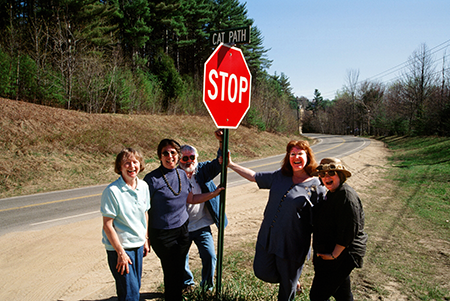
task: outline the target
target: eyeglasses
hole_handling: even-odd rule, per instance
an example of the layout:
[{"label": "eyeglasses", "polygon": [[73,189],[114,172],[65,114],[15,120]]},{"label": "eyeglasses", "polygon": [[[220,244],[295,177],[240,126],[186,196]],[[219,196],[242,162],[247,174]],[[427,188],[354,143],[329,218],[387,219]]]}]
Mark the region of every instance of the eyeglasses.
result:
[{"label": "eyeglasses", "polygon": [[318,176],[321,178],[323,178],[327,176],[327,175],[331,177],[336,175],[337,173],[338,172],[331,170],[333,171],[322,171],[318,173]]},{"label": "eyeglasses", "polygon": [[163,156],[168,157],[169,155],[169,154],[173,156],[174,156],[178,153],[176,151],[172,151],[168,152],[169,151],[163,151],[162,154]]},{"label": "eyeglasses", "polygon": [[196,157],[194,156],[196,155],[191,155],[189,156],[183,156],[181,159],[181,161],[186,162],[190,159],[192,161],[194,161]]}]

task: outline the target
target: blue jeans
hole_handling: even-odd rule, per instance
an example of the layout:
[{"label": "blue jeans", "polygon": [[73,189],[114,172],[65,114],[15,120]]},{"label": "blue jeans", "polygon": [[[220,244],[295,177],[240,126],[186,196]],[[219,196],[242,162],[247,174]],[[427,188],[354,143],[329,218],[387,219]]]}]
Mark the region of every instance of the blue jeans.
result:
[{"label": "blue jeans", "polygon": [[123,275],[118,272],[116,268],[118,256],[116,251],[107,251],[108,260],[108,264],[111,271],[115,279],[117,295],[118,295],[118,300],[123,301],[134,301],[139,300],[140,296],[139,292],[141,285],[142,268],[143,260],[143,252],[144,248],[143,246],[139,248],[129,249],[125,251],[130,258],[133,264],[128,265],[129,271],[128,275],[125,271]]},{"label": "blue jeans", "polygon": [[[190,240],[189,246],[194,242],[197,246],[202,263],[202,280],[200,284],[202,288],[208,289],[212,289],[214,285],[214,274],[217,260],[214,247],[214,243],[212,234],[210,226],[208,226],[195,231],[189,232],[189,236]],[[184,282],[184,287],[194,284],[194,278],[192,273],[189,268],[189,254],[187,254],[185,263]]]}]

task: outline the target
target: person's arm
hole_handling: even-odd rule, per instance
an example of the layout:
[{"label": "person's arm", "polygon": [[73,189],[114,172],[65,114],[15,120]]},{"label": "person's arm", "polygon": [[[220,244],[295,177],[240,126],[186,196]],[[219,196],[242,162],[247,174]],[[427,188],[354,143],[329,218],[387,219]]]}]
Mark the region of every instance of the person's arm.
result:
[{"label": "person's arm", "polygon": [[132,264],[132,262],[120,243],[117,233],[114,228],[113,223],[114,219],[112,218],[103,216],[103,229],[109,241],[114,248],[117,253],[118,257],[116,268],[117,270],[122,276],[124,272],[129,273],[129,269],[128,264]]},{"label": "person's arm", "polygon": [[145,212],[146,225],[145,236],[144,251],[143,255],[144,257],[148,254],[149,254],[151,250],[150,247],[150,242],[148,236],[148,220],[149,222],[148,215],[148,211]]},{"label": "person's arm", "polygon": [[219,186],[212,192],[208,192],[200,194],[192,194],[194,193],[190,192],[187,199],[187,203],[192,204],[197,204],[205,202],[219,195],[221,191],[225,189],[225,188]]},{"label": "person's arm", "polygon": [[230,168],[241,176],[248,180],[252,182],[256,182],[256,180],[255,178],[256,172],[252,170],[237,164],[231,161],[230,151],[229,153],[228,151],[228,167]]},{"label": "person's arm", "polygon": [[341,245],[337,244],[336,245],[334,249],[331,254],[322,254],[318,253],[317,256],[320,257],[325,260],[334,260],[339,257],[342,252],[344,251],[345,247]]}]

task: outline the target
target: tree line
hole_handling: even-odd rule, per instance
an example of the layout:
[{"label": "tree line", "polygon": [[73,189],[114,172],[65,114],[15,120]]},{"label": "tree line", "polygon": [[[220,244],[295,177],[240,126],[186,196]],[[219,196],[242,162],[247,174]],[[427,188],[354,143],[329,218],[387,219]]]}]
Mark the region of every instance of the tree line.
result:
[{"label": "tree line", "polygon": [[267,56],[268,49],[263,48],[263,35],[247,15],[246,4],[235,0],[132,0],[0,0],[0,96],[13,99],[93,113],[208,114],[202,102],[203,65],[214,49],[209,42],[209,32],[236,27],[251,26],[251,43],[240,46],[252,74],[252,104],[244,122],[265,131],[292,132],[297,129],[296,102],[287,76],[266,73],[272,62]]},{"label": "tree line", "polygon": [[421,44],[408,59],[405,67],[397,79],[389,83],[367,80],[359,81],[359,70],[349,70],[347,74],[347,81],[342,90],[338,91],[333,100],[324,99],[318,89],[315,90],[314,97],[311,101],[303,98],[298,98],[299,104],[308,110],[303,116],[303,130],[308,131],[337,134],[373,135],[377,136],[398,135],[415,135],[426,136],[431,135],[450,136],[450,105],[449,66],[445,59],[449,56],[444,52],[443,58],[436,58],[426,44]]},{"label": "tree line", "polygon": [[[93,113],[152,114],[185,114],[208,115],[202,100],[203,64],[213,51],[209,38],[210,32],[229,28],[251,26],[251,43],[240,46],[252,74],[252,90],[251,107],[242,123],[262,130],[293,133],[302,126],[303,131],[337,134],[378,135],[450,135],[450,94],[447,55],[436,59],[426,45],[421,45],[408,60],[407,68],[398,79],[389,83],[359,79],[359,70],[348,70],[347,82],[332,100],[324,99],[317,88],[313,99],[293,96],[288,76],[283,73],[270,75],[267,71],[272,62],[267,55],[268,49],[263,48],[263,35],[247,14],[246,4],[235,0],[131,0],[0,0],[0,96],[24,101]],[[442,60],[441,69],[437,67]]]}]

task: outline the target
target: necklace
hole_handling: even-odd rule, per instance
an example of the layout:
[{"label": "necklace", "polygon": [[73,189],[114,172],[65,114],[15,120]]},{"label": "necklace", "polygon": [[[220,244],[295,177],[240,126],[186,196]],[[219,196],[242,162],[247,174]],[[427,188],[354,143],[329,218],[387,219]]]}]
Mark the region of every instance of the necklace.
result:
[{"label": "necklace", "polygon": [[169,183],[166,177],[165,176],[163,169],[161,167],[161,172],[163,176],[163,178],[168,187],[176,197],[177,196],[181,193],[181,181],[179,173],[177,168],[175,169],[178,177],[179,186],[179,190],[178,193],[175,192]]}]

